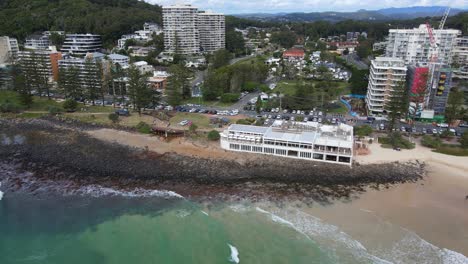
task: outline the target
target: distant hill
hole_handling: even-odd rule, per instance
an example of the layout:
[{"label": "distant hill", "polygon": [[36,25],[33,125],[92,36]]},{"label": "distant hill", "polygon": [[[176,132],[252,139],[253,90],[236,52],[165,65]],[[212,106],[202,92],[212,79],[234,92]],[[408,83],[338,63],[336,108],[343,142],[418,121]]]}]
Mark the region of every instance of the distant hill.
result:
[{"label": "distant hill", "polygon": [[[375,21],[375,20],[379,21],[401,19],[411,19],[419,17],[434,16],[441,16],[444,12],[446,8],[441,6],[422,7],[416,6],[415,7],[397,8],[390,8],[377,10],[373,11],[369,10],[360,10],[353,12],[320,12],[300,13],[302,12],[290,13],[267,14],[263,13],[245,14],[234,15],[238,17],[266,21],[303,22],[312,22],[321,20],[333,22],[337,22],[350,19],[356,20]],[[460,9],[451,9],[450,14],[452,16],[465,11]]]},{"label": "distant hill", "polygon": [[131,32],[142,27],[144,22],[152,22],[161,23],[162,19],[162,14],[161,7],[137,0],[27,0],[0,0],[0,36],[4,35],[16,37],[22,40],[28,35],[34,32],[49,30],[62,30],[73,33],[91,33],[102,34],[105,45],[115,41],[123,34]]}]

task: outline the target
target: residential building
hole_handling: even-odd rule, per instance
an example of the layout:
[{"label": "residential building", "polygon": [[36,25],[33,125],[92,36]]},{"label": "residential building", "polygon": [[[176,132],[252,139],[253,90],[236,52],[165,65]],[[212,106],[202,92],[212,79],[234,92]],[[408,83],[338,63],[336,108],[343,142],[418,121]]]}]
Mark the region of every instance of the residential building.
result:
[{"label": "residential building", "polygon": [[75,55],[83,56],[91,52],[96,52],[101,50],[102,46],[101,36],[93,34],[67,34],[64,43],[62,47],[62,51]]},{"label": "residential building", "polygon": [[407,71],[407,86],[409,93],[409,103],[410,101],[409,113],[411,116],[420,117],[421,114],[425,107],[425,103],[429,95],[427,87],[428,87],[429,68],[427,67],[413,65],[409,65]]},{"label": "residential building", "polygon": [[378,57],[374,60],[372,60],[370,70],[367,95],[366,96],[366,100],[368,112],[369,115],[378,114],[385,114],[387,110],[385,107],[387,103],[391,100],[391,94],[395,86],[404,84],[406,77],[407,67],[402,59],[387,57]]},{"label": "residential building", "polygon": [[0,65],[3,64],[8,64],[15,60],[17,57],[19,49],[18,43],[16,39],[15,38],[11,38],[7,36],[0,36]]},{"label": "residential building", "polygon": [[353,155],[353,130],[352,126],[343,124],[335,125],[325,125],[315,122],[288,122],[279,120],[269,127],[263,127],[247,125],[232,124],[225,130],[221,134],[220,144],[223,149],[234,151],[256,153],[283,157],[348,165],[351,166]]},{"label": "residential building", "polygon": [[199,35],[201,50],[204,52],[213,52],[225,48],[225,17],[223,14],[219,14],[208,11],[206,12],[198,12],[198,25]]},{"label": "residential building", "polygon": [[20,51],[18,54],[18,61],[20,66],[22,70],[26,72],[29,70],[33,69],[38,72],[42,76],[48,79],[50,82],[58,80],[58,61],[62,58],[62,54],[54,50],[34,50],[30,51]]},{"label": "residential building", "polygon": [[152,73],[154,70],[153,66],[148,64],[146,61],[138,61],[133,63],[133,65],[137,67],[142,74],[145,74]]},{"label": "residential building", "polygon": [[118,54],[111,54],[109,55],[108,56],[109,60],[114,64],[118,64],[117,63],[123,68],[127,68],[129,65],[130,60],[128,56],[126,56]]},{"label": "residential building", "polygon": [[129,46],[130,54],[130,56],[135,57],[147,57],[151,52],[156,50],[156,48],[152,47],[134,46]]},{"label": "residential building", "polygon": [[166,51],[173,53],[177,52],[184,55],[191,54],[195,54],[200,52],[200,42],[198,26],[198,9],[190,5],[182,5],[163,6],[163,11],[164,46]]},{"label": "residential building", "polygon": [[32,35],[27,37],[26,40],[24,47],[26,49],[41,50],[45,50],[49,49],[50,43],[49,36],[44,34],[35,34],[37,35]]},{"label": "residential building", "polygon": [[468,36],[462,36],[464,37],[457,38],[457,41],[453,51],[453,61],[452,65],[454,65],[453,78],[468,80]]},{"label": "residential building", "polygon": [[[94,81],[96,85],[100,85],[101,81],[99,72],[101,69],[99,68],[100,66],[104,68],[104,64],[102,60],[104,56],[102,53],[87,53],[84,58],[79,58],[68,55],[64,56],[61,60],[58,61],[59,69],[65,72],[67,72],[63,70],[69,70],[72,68],[77,69],[79,81],[82,87],[85,87],[90,84],[90,81]],[[103,63],[100,65],[97,63],[99,62]]]},{"label": "residential building", "polygon": [[348,41],[344,42],[331,42],[327,43],[327,48],[334,47],[332,46],[336,47],[336,52],[341,54],[344,50],[348,49],[350,53],[351,52],[355,52],[354,51],[359,44],[359,42],[355,41]]},{"label": "residential building", "polygon": [[[418,28],[408,29],[389,29],[388,43],[386,49],[385,57],[393,57],[402,59],[407,64],[414,64],[427,65],[434,54],[431,47],[430,36],[429,31],[426,25],[422,24]],[[461,33],[461,31],[453,29],[433,29],[433,35],[438,47],[438,52],[437,56],[440,63],[450,65],[452,61],[452,55],[453,49],[456,44],[456,39]]]},{"label": "residential building", "polygon": [[384,41],[380,42],[375,42],[373,45],[373,51],[385,51],[388,44],[388,42],[387,41]]},{"label": "residential building", "polygon": [[304,59],[305,55],[305,53],[303,49],[297,48],[294,48],[284,51],[282,56],[284,60],[291,61],[300,61]]},{"label": "residential building", "polygon": [[161,27],[158,24],[154,23],[150,23],[148,22],[143,24],[143,30],[139,30],[134,32],[133,34],[129,34],[123,35],[122,36],[118,41],[118,45],[117,45],[119,49],[124,49],[125,47],[125,43],[126,41],[131,39],[135,40],[138,44],[143,44],[151,40],[153,34],[159,35],[163,32]]}]

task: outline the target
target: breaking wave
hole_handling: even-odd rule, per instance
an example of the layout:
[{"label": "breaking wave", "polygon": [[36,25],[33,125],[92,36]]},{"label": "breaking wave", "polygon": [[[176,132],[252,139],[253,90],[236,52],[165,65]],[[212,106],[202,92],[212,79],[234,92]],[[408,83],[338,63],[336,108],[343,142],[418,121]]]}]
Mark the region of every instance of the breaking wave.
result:
[{"label": "breaking wave", "polygon": [[239,254],[238,249],[230,244],[228,244],[229,247],[231,251],[231,255],[230,256],[229,261],[235,263],[239,263],[240,261],[240,260],[238,256]]}]

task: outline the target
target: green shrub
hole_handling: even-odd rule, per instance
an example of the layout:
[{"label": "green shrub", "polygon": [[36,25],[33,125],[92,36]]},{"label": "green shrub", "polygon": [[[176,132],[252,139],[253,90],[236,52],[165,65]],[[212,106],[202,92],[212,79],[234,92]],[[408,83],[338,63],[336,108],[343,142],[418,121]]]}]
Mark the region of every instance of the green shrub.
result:
[{"label": "green shrub", "polygon": [[454,136],[454,133],[451,132],[447,130],[446,130],[442,131],[442,132],[440,136],[442,138],[449,138]]},{"label": "green shrub", "polygon": [[221,94],[220,100],[221,102],[226,103],[230,103],[237,102],[239,100],[240,94],[238,93],[226,93],[222,95]]},{"label": "green shrub", "polygon": [[242,87],[242,91],[252,92],[260,85],[256,82],[249,81],[245,83],[244,84]]},{"label": "green shrub", "polygon": [[78,104],[75,100],[71,99],[67,99],[63,104],[63,107],[66,111],[71,112],[76,111],[77,106],[78,108]]},{"label": "green shrub", "polygon": [[383,147],[396,147],[404,149],[413,149],[415,146],[415,144],[403,138],[399,132],[391,132],[388,137],[380,137],[379,139],[379,143],[381,143]]},{"label": "green shrub", "polygon": [[448,155],[459,156],[468,156],[468,149],[454,146],[450,146],[444,145],[439,147],[435,150],[432,151]]},{"label": "green shrub", "polygon": [[441,142],[440,138],[436,137],[433,137],[428,135],[424,135],[421,140],[421,144],[424,146],[431,148],[436,148],[440,147],[442,142]]},{"label": "green shrub", "polygon": [[137,131],[144,134],[147,134],[151,133],[151,129],[150,125],[147,124],[147,123],[140,121],[142,122],[139,122],[136,126]]},{"label": "green shrub", "polygon": [[219,132],[215,130],[212,130],[208,133],[207,138],[212,141],[216,141],[220,139],[220,134]]},{"label": "green shrub", "polygon": [[462,148],[468,149],[468,132],[465,132],[461,138],[460,139],[460,143]]},{"label": "green shrub", "polygon": [[110,113],[108,117],[112,122],[113,123],[117,123],[119,120],[119,115],[118,115],[115,113],[111,113],[111,115]]},{"label": "green shrub", "polygon": [[191,133],[195,133],[198,128],[198,126],[193,123],[192,123],[189,128],[189,132]]},{"label": "green shrub", "polygon": [[354,134],[358,136],[359,137],[369,136],[372,132],[373,131],[371,126],[367,125],[363,125],[361,126],[355,126],[354,129]]},{"label": "green shrub", "polygon": [[48,105],[47,110],[50,113],[48,114],[54,115],[59,114],[63,112],[63,109],[57,106],[49,106]]},{"label": "green shrub", "polygon": [[17,103],[7,100],[3,101],[5,102],[0,102],[0,112],[5,113],[16,113],[20,112],[21,108],[21,106]]},{"label": "green shrub", "polygon": [[250,125],[254,123],[257,120],[254,118],[248,118],[244,119],[240,119],[236,121],[236,124]]}]

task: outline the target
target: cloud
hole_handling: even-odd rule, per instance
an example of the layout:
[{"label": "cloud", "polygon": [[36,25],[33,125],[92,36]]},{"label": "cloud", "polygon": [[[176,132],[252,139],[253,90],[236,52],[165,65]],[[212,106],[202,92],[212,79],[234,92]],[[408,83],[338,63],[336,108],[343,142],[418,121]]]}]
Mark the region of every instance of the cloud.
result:
[{"label": "cloud", "polygon": [[144,0],[147,2],[160,5],[170,5],[176,3],[174,2],[191,4],[203,10],[212,10],[228,14],[243,13],[265,13],[288,12],[309,12],[332,11],[355,11],[361,9],[373,10],[377,9],[393,7],[424,6],[450,6],[454,8],[468,8],[466,0],[382,0],[378,1],[374,0],[187,0],[183,1],[165,0]]}]

